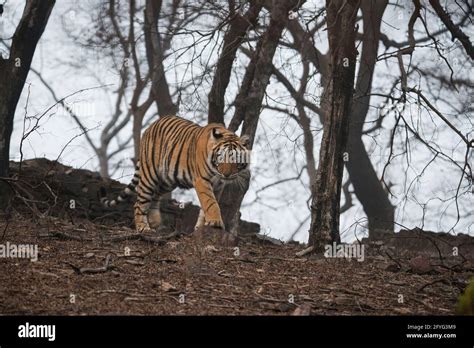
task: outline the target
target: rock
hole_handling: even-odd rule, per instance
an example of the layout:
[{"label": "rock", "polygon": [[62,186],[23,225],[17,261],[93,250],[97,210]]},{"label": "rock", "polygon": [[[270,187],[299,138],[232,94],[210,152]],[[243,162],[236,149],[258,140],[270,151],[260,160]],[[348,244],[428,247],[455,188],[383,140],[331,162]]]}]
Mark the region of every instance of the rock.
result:
[{"label": "rock", "polygon": [[411,310],[407,308],[400,307],[400,308],[397,307],[392,310],[397,314],[404,315],[408,315],[413,314],[412,310]]},{"label": "rock", "polygon": [[296,308],[292,313],[291,315],[296,316],[307,316],[311,315],[311,305],[307,303],[304,303]]},{"label": "rock", "polygon": [[161,284],[161,289],[166,292],[175,292],[176,290],[176,289],[173,285],[168,282],[163,281]]},{"label": "rock", "polygon": [[420,274],[425,274],[430,272],[433,271],[433,268],[428,258],[427,258],[423,256],[419,256],[412,258],[409,263],[410,265],[410,269],[413,273]]},{"label": "rock", "polygon": [[217,252],[218,250],[215,246],[211,245],[206,245],[208,246],[205,246],[204,250],[207,252]]},{"label": "rock", "polygon": [[283,243],[282,241],[265,235],[259,234],[255,234],[254,236],[257,240],[262,241],[262,242],[280,246],[284,245],[284,241]]}]

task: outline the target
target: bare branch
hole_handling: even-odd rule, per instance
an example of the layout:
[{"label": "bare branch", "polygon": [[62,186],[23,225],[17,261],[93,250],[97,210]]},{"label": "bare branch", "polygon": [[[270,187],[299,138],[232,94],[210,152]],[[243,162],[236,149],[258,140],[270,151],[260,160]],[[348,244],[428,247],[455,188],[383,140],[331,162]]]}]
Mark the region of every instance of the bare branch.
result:
[{"label": "bare branch", "polygon": [[469,38],[461,29],[460,27],[454,24],[450,17],[448,13],[444,11],[438,0],[429,0],[431,5],[437,14],[438,16],[448,29],[452,35],[453,41],[456,37],[464,47],[467,54],[474,60],[474,50]]}]

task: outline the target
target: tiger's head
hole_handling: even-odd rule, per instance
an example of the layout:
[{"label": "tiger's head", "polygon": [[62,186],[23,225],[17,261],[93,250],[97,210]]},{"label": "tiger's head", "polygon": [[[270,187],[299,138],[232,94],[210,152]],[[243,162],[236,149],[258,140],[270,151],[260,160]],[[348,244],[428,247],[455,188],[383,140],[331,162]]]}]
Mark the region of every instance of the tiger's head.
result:
[{"label": "tiger's head", "polygon": [[210,156],[210,161],[214,173],[224,180],[234,180],[240,173],[248,168],[250,163],[250,150],[248,149],[249,139],[246,135],[240,137],[236,135],[222,126],[213,126],[209,136],[208,148]]}]

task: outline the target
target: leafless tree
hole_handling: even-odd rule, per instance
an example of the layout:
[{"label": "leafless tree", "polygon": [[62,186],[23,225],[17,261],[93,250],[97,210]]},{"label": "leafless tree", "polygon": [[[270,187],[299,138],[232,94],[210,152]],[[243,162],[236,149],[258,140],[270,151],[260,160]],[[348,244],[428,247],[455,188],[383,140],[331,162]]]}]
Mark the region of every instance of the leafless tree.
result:
[{"label": "leafless tree", "polygon": [[[98,158],[100,174],[104,177],[110,177],[110,160],[127,148],[131,140],[133,140],[134,158],[138,157],[140,138],[145,116],[151,109],[152,104],[156,103],[159,115],[176,114],[178,108],[173,102],[163,65],[163,61],[169,53],[173,37],[188,20],[178,13],[181,9],[181,1],[173,1],[167,9],[162,8],[162,2],[147,1],[145,5],[140,7],[135,0],[131,0],[126,3],[110,0],[99,5],[91,15],[94,29],[91,37],[84,41],[79,35],[69,34],[71,38],[92,56],[100,58],[99,63],[105,69],[112,69],[118,77],[117,85],[110,86],[115,95],[108,119],[101,130],[99,141],[95,141],[85,132],[86,141]],[[80,117],[67,102],[62,102],[63,107],[83,131],[87,129]],[[117,135],[132,122],[132,134],[117,142],[114,149],[110,149],[112,142],[117,140]],[[61,97],[37,70],[39,78],[56,101]],[[159,30],[160,20],[166,23],[164,34],[160,34]],[[76,6],[73,11],[90,11],[89,7],[82,9]],[[156,113],[150,113],[150,118]]]},{"label": "leafless tree", "polygon": [[315,185],[312,188],[311,221],[309,240],[310,247],[317,251],[321,251],[324,245],[332,241],[340,241],[339,229],[340,199],[344,161],[343,156],[348,138],[350,115],[353,92],[357,52],[355,45],[356,24],[356,17],[359,6],[359,1],[347,1],[327,0],[326,4],[329,52],[329,66],[330,70],[321,105],[323,110],[324,123],[323,136],[320,149],[319,163]]},{"label": "leafless tree", "polygon": [[[246,69],[235,103],[235,112],[229,124],[229,130],[236,131],[242,125],[242,134],[249,136],[249,148],[253,145],[258,124],[259,116],[266,88],[272,74],[272,60],[282,34],[288,20],[289,12],[298,8],[303,3],[299,1],[273,0],[270,12],[270,21],[264,33],[259,39],[255,50]],[[237,216],[244,196],[249,187],[250,171],[245,171],[236,185],[231,185],[223,189],[219,198],[224,221],[228,229],[234,229],[233,224],[238,220]],[[229,52],[228,47],[237,40],[232,37],[231,30],[236,30],[231,26],[219,60],[218,67],[223,65],[229,58]],[[254,0],[245,16],[250,23],[247,26],[256,20],[256,16],[260,10],[261,4]],[[228,79],[229,70],[223,72],[219,71],[214,77],[213,86],[218,86]],[[211,89],[210,104],[214,105],[218,100],[222,101],[226,89],[220,88],[220,96],[216,96],[216,91]],[[220,110],[214,115],[209,114],[209,121],[215,121],[215,116],[222,124],[223,118]],[[247,27],[242,27],[238,35],[242,36]],[[234,43],[231,55],[235,54],[236,45]],[[209,110],[214,112],[215,106],[210,106]],[[223,102],[217,102],[219,106]]]},{"label": "leafless tree", "polygon": [[[3,86],[8,86],[8,88],[1,88],[0,97],[0,177],[8,177],[10,148],[10,140],[13,129],[13,123],[16,107],[25,83],[36,47],[47,24],[51,12],[55,4],[55,0],[47,0],[43,1],[35,0],[28,0],[25,5],[23,14],[11,41],[9,58],[0,57],[0,78]],[[5,182],[0,180],[0,206],[5,207],[8,201],[10,190]]]},{"label": "leafless tree", "polygon": [[[380,60],[378,54],[379,41],[387,47],[398,47],[402,48],[407,44],[388,39],[386,35],[380,32],[381,20],[386,8],[387,3],[383,1],[374,2],[365,0],[361,5],[361,9],[363,25],[363,34],[357,33],[357,39],[361,41],[361,53],[352,111],[351,120],[352,125],[349,132],[349,144],[347,148],[347,157],[345,162],[350,178],[350,182],[354,187],[354,193],[362,204],[368,218],[368,227],[372,237],[376,238],[380,232],[389,232],[394,230],[395,209],[389,198],[390,193],[389,184],[379,179],[362,138],[381,129],[386,113],[382,112],[376,120],[367,122],[367,117],[369,113],[373,77],[376,63]],[[312,135],[314,131],[301,116],[306,109],[320,115],[319,120],[322,125],[324,120],[321,116],[321,109],[314,103],[308,100],[307,93],[303,88],[307,82],[308,73],[301,77],[299,90],[292,86],[282,69],[274,68],[274,74],[277,79],[287,90],[295,102],[296,114],[286,108],[278,107],[274,105],[265,105],[269,109],[287,114],[298,123],[303,131],[305,152],[308,164],[312,163]],[[288,28],[292,35],[294,41],[285,41],[280,44],[298,50],[301,54],[301,64],[307,72],[307,61],[311,62],[321,75],[321,83],[327,80],[328,64],[327,54],[322,54],[312,41],[314,35],[325,23],[324,19],[310,28],[304,29],[298,21],[292,21],[288,22]],[[435,32],[414,40],[415,45],[430,41],[430,37],[437,37],[446,32],[447,28],[441,28]],[[467,19],[471,8],[468,7],[465,14],[456,26],[462,25]],[[314,167],[309,164],[307,168],[311,183],[314,176],[309,171]],[[350,201],[350,190],[344,189],[346,201]],[[317,15],[319,11],[312,11]]]}]

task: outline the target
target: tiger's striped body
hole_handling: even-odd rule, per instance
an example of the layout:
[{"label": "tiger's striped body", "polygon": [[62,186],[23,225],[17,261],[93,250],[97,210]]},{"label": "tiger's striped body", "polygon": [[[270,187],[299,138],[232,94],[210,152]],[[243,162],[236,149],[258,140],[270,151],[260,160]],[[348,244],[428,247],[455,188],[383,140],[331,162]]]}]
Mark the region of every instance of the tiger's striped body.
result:
[{"label": "tiger's striped body", "polygon": [[131,193],[136,192],[138,197],[134,207],[135,224],[138,232],[148,232],[152,230],[149,221],[151,207],[153,212],[153,227],[157,227],[160,223],[159,209],[152,209],[157,207],[160,196],[173,190],[177,187],[188,189],[194,187],[200,200],[201,209],[196,228],[206,225],[215,227],[224,228],[220,210],[213,191],[213,183],[216,177],[229,180],[234,179],[242,170],[246,170],[248,162],[231,163],[220,160],[222,153],[227,153],[231,151],[246,152],[246,137],[240,138],[219,124],[212,124],[202,127],[194,123],[176,116],[166,116],[153,123],[144,133],[141,140],[140,155],[137,165],[136,172],[132,181],[116,200],[100,199],[105,206],[112,206],[122,201]]}]

